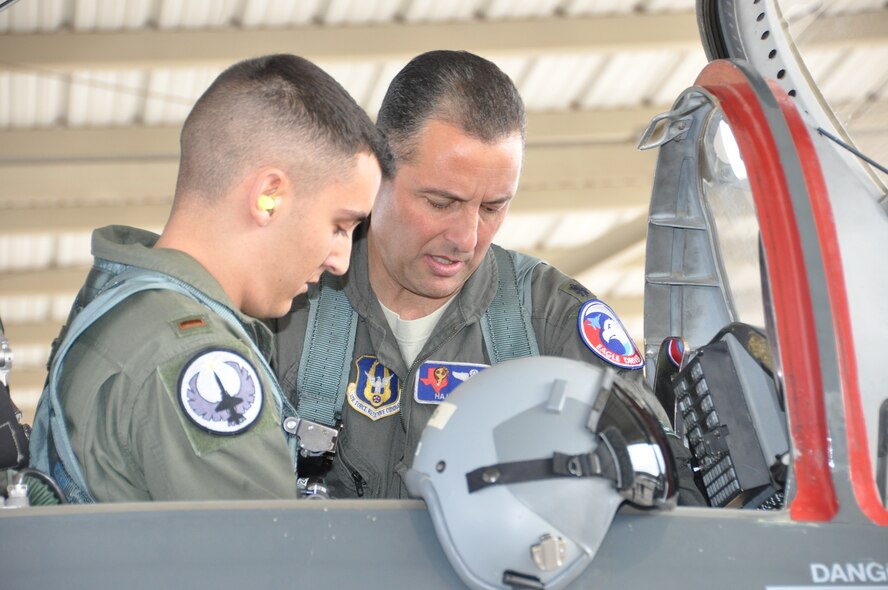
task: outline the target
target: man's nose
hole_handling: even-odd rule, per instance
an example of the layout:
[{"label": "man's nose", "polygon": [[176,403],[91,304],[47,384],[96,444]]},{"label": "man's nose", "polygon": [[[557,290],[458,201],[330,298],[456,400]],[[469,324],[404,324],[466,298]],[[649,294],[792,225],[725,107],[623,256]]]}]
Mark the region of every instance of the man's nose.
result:
[{"label": "man's nose", "polygon": [[344,239],[337,239],[334,244],[328,257],[325,262],[325,266],[329,272],[335,275],[344,275],[348,269],[349,265],[352,242],[351,235]]},{"label": "man's nose", "polygon": [[452,242],[460,252],[469,252],[473,251],[478,241],[479,212],[477,208],[471,207],[464,207],[445,234],[448,240]]}]

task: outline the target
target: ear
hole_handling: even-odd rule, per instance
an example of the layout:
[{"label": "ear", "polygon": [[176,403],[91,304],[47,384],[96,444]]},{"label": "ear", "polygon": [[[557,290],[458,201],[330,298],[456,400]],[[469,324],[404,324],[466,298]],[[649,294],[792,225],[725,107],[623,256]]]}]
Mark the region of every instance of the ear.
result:
[{"label": "ear", "polygon": [[268,225],[272,220],[280,202],[281,196],[286,192],[288,181],[286,174],[282,170],[275,168],[263,168],[255,174],[248,191],[246,204],[251,218],[256,223],[262,226]]}]

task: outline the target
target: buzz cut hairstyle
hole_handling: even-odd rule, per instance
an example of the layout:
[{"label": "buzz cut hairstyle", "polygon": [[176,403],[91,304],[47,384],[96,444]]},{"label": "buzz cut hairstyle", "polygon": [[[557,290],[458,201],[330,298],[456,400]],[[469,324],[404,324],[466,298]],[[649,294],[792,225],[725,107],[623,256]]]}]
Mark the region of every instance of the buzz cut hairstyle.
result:
[{"label": "buzz cut hairstyle", "polygon": [[357,153],[373,154],[378,160],[384,179],[392,175],[392,157],[384,137],[367,115],[342,86],[319,67],[303,58],[287,54],[277,54],[242,61],[223,71],[197,101],[183,125],[180,137],[181,158],[176,190],[176,195],[195,194],[211,199],[221,197],[253,170],[266,166],[279,167],[292,176],[302,192],[317,190],[336,175],[349,171]]},{"label": "buzz cut hairstyle", "polygon": [[418,136],[428,121],[435,120],[449,124],[486,143],[494,143],[519,133],[523,144],[526,134],[526,117],[524,103],[512,80],[493,62],[466,51],[438,50],[424,53],[412,59],[393,79],[382,102],[377,119],[377,125],[386,136],[397,161],[410,161],[418,144]]}]

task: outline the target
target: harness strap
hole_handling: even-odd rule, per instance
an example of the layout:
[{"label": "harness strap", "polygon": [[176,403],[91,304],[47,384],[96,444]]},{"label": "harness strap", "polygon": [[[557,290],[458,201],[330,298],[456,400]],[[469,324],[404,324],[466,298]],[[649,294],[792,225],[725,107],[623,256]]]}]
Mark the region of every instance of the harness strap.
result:
[{"label": "harness strap", "polygon": [[540,355],[529,310],[532,306],[532,290],[531,285],[532,271],[542,260],[514,252],[510,252],[496,245],[491,246],[496,258],[499,278],[497,292],[481,320],[481,329],[491,364],[497,364],[508,359]]},{"label": "harness strap", "polygon": [[[260,362],[270,384],[272,395],[282,419],[296,414],[284,397],[267,361],[235,314],[228,308],[193,287],[166,274],[97,260],[96,265],[116,275],[102,289],[70,322],[50,361],[49,375],[37,408],[31,440],[32,466],[53,476],[71,502],[90,503],[95,501],[89,491],[79,463],[72,447],[59,396],[58,387],[66,355],[81,334],[105,314],[126,298],[141,291],[163,289],[176,291],[192,298],[210,309],[222,318],[241,335],[243,341],[249,343]],[[291,455],[295,461],[296,443],[291,437],[287,437]]]},{"label": "harness strap", "polygon": [[[358,318],[344,291],[333,287],[331,278],[324,274],[317,289],[309,295],[309,313],[300,364],[297,376],[297,412],[302,418],[335,428],[339,421],[352,365]],[[532,257],[508,251],[493,245],[499,272],[499,281],[496,294],[480,322],[488,355],[492,364],[523,356],[537,356],[539,352],[528,309],[532,306],[531,282],[533,269],[543,261]]]},{"label": "harness strap", "polygon": [[336,427],[340,419],[351,366],[357,325],[357,315],[343,290],[334,288],[330,277],[325,273],[309,299],[309,315],[297,379],[297,412],[302,418],[331,427]]}]

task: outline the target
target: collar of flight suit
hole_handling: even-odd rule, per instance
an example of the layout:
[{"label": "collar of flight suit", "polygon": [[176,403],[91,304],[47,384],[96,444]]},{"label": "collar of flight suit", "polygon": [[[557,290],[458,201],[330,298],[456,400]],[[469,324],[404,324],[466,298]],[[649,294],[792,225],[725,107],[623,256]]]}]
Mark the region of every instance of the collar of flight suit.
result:
[{"label": "collar of flight suit", "polygon": [[133,266],[166,274],[190,285],[226,307],[233,311],[240,322],[251,334],[264,355],[270,355],[272,339],[270,329],[260,321],[243,313],[236,307],[215,278],[194,258],[182,251],[164,248],[152,248],[160,236],[152,232],[127,226],[112,225],[95,230],[92,236],[92,253],[94,257],[114,262]]},{"label": "collar of flight suit", "polygon": [[[497,265],[493,251],[489,249],[483,261],[466,282],[456,296],[456,300],[450,305],[424,348],[435,348],[442,342],[464,327],[478,321],[488,308],[496,292],[499,278]],[[378,301],[370,285],[367,236],[369,224],[364,224],[356,234],[353,245],[349,271],[341,280],[346,294],[353,307],[370,326],[371,335],[375,330],[378,336],[387,335],[384,340],[391,340],[396,351],[397,344]],[[390,347],[386,345],[379,345],[379,352],[383,354]],[[402,374],[406,375],[409,367],[404,366]],[[399,352],[395,357],[400,359]]]}]

